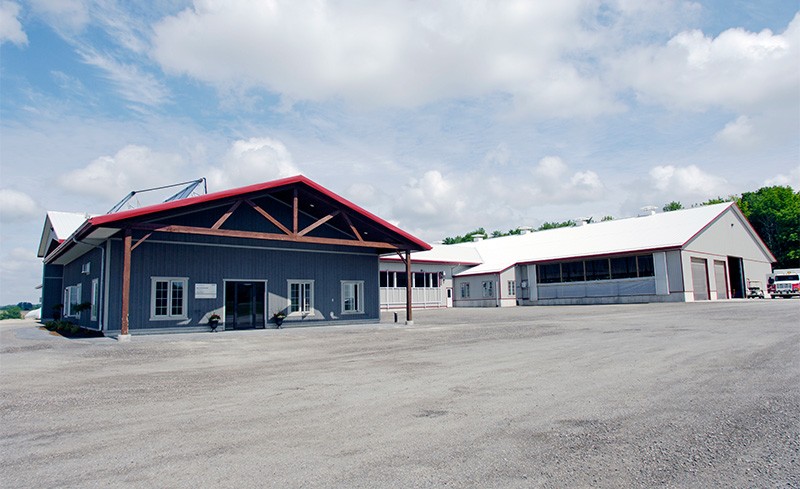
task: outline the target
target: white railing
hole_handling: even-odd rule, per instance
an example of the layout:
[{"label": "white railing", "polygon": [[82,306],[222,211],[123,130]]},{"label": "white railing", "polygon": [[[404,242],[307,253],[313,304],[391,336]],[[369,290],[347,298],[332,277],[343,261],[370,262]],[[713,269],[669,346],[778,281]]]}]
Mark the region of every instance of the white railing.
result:
[{"label": "white railing", "polygon": [[[434,308],[446,306],[444,288],[420,288],[412,287],[412,307],[417,308]],[[380,306],[383,310],[404,308],[406,304],[406,287],[380,287]]]}]

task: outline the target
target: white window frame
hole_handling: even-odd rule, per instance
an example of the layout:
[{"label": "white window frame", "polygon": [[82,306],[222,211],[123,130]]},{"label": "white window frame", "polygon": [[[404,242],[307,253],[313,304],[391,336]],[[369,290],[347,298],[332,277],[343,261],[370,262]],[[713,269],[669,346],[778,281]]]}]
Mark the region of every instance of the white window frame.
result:
[{"label": "white window frame", "polygon": [[[355,281],[351,280],[347,281],[341,281],[341,314],[364,314],[364,281]],[[346,289],[352,286],[355,292],[354,297],[356,305],[356,309],[347,310],[346,308],[348,297]]]},{"label": "white window frame", "polygon": [[483,297],[486,298],[491,298],[495,297],[494,294],[494,281],[483,281],[482,283],[483,293]]},{"label": "white window frame", "polygon": [[[287,281],[287,316],[300,316],[305,317],[310,316],[314,316],[314,287],[314,280],[300,280],[292,279]],[[299,298],[300,305],[300,309],[296,311],[292,311],[292,295],[291,293],[292,285],[309,285],[308,300],[304,301],[304,292],[305,288],[301,286],[301,294]],[[309,306],[307,310],[303,310],[303,303],[307,302]]]},{"label": "white window frame", "polygon": [[461,298],[469,298],[470,296],[470,284],[467,282],[462,282],[460,286],[460,292]]},{"label": "white window frame", "polygon": [[511,296],[516,296],[516,281],[514,280],[508,280],[508,295]]},{"label": "white window frame", "polygon": [[91,283],[91,300],[90,321],[98,321],[99,292],[99,278],[94,278]]},{"label": "white window frame", "polygon": [[[150,320],[179,320],[188,318],[188,296],[189,290],[187,277],[151,277],[151,291],[150,314]],[[156,315],[156,287],[158,282],[168,282],[167,299],[167,315]],[[181,283],[183,292],[182,301],[182,309],[180,314],[172,314],[173,306],[173,283]]]},{"label": "white window frame", "polygon": [[[63,317],[73,317],[79,319],[81,315],[80,311],[76,313],[72,312],[73,306],[81,305],[82,291],[82,284],[79,283],[72,286],[65,287],[63,314]],[[73,303],[73,291],[75,296],[75,300]]]}]

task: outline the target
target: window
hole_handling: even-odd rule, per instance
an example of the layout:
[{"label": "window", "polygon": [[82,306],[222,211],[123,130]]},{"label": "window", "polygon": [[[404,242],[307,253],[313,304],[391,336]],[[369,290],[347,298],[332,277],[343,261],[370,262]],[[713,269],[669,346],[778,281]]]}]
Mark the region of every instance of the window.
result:
[{"label": "window", "polygon": [[483,297],[489,298],[490,297],[494,297],[494,282],[492,281],[484,281],[483,283],[482,281],[483,293]]},{"label": "window", "polygon": [[386,271],[380,271],[380,282],[379,286],[383,288],[388,287],[393,287],[394,281],[394,272]]},{"label": "window", "polygon": [[293,314],[312,315],[314,306],[313,301],[313,286],[314,282],[310,280],[300,281],[289,281],[289,314]]},{"label": "window", "polygon": [[611,258],[611,278],[616,279],[633,278],[637,277],[636,264],[636,257],[630,256],[626,257]]},{"label": "window", "polygon": [[342,305],[342,313],[345,314],[364,313],[363,300],[364,281],[341,281]]},{"label": "window", "polygon": [[585,262],[586,281],[601,280],[606,280],[610,278],[609,271],[609,259],[598,259],[596,260],[590,260]]},{"label": "window", "polygon": [[184,319],[187,317],[186,296],[186,291],[188,287],[188,278],[173,278],[153,277],[151,280],[151,319]]},{"label": "window", "polygon": [[460,288],[461,294],[461,298],[469,298],[470,296],[470,288],[469,283],[462,283]]},{"label": "window", "polygon": [[516,294],[516,282],[512,280],[508,280],[508,295],[511,296],[515,296]]},{"label": "window", "polygon": [[73,286],[65,287],[63,317],[80,317],[80,310],[76,310],[76,306],[81,305],[82,287],[81,283]]},{"label": "window", "polygon": [[407,284],[407,274],[404,272],[395,272],[395,283],[394,287],[401,288],[405,288]]},{"label": "window", "polygon": [[559,262],[554,264],[546,264],[537,266],[538,276],[538,282],[543,284],[550,283],[557,283],[561,282],[561,270]]},{"label": "window", "polygon": [[654,263],[652,253],[647,255],[641,255],[637,257],[639,277],[650,277],[654,276]]},{"label": "window", "polygon": [[91,300],[91,310],[90,317],[91,321],[97,321],[98,317],[99,295],[99,279],[92,279]]},{"label": "window", "polygon": [[584,262],[579,261],[577,262],[572,262],[562,263],[562,281],[567,282],[584,281]]}]

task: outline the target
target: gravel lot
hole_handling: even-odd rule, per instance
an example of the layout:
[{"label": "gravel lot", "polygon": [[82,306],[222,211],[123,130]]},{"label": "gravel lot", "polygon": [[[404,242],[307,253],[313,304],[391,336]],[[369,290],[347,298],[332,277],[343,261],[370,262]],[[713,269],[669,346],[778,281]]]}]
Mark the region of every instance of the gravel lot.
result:
[{"label": "gravel lot", "polygon": [[127,344],[108,338],[70,340],[50,333],[25,320],[0,322],[0,484],[4,487],[259,487],[800,487],[800,299],[704,303],[418,311],[411,327],[385,322],[379,325],[172,335],[136,336]]}]

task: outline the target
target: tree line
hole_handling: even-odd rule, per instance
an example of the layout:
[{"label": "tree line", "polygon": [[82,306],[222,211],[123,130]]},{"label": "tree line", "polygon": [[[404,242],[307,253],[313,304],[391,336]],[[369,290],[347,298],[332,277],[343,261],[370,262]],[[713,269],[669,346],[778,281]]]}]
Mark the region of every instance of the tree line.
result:
[{"label": "tree line", "polygon": [[[800,267],[800,192],[796,192],[789,186],[770,186],[761,188],[753,192],[745,192],[740,195],[732,195],[725,198],[720,196],[689,206],[696,207],[734,201],[778,261],[773,265],[777,268]],[[453,244],[473,241],[477,237],[484,239],[521,234],[522,229],[515,229],[504,232],[497,230],[488,233],[481,227],[463,235],[444,238],[443,244]],[[573,220],[545,222],[533,231],[576,226],[577,222]],[[667,212],[684,209],[684,205],[678,201],[671,201],[662,207],[663,212]],[[613,216],[605,215],[600,221],[614,220]],[[587,222],[592,223],[594,218],[589,218]]]}]

